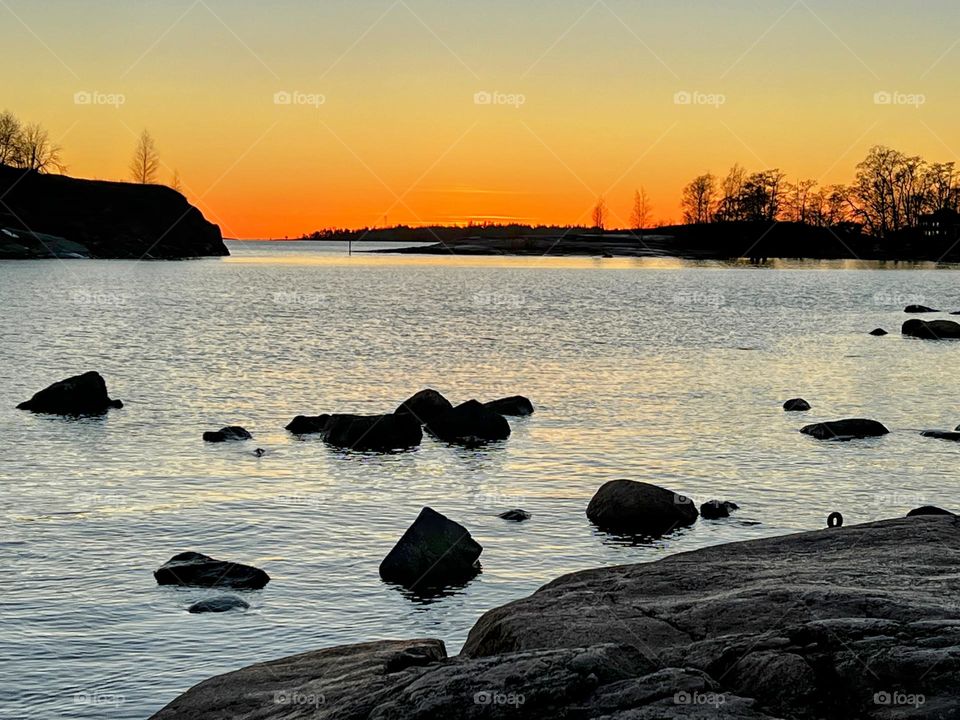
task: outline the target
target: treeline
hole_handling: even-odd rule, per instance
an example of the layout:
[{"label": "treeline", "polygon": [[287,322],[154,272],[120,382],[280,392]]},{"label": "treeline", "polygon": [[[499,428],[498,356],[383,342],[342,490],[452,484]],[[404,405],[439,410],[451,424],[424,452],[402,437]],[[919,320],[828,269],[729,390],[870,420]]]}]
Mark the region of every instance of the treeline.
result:
[{"label": "treeline", "polygon": [[40,172],[65,172],[65,167],[61,160],[61,148],[52,141],[47,130],[38,123],[23,124],[18,118],[8,111],[4,111],[0,116],[0,163],[12,167]]},{"label": "treeline", "polygon": [[574,231],[590,232],[590,228],[540,225],[471,223],[465,226],[428,226],[412,227],[404,225],[382,228],[342,229],[325,229],[301,236],[300,240],[329,241],[412,242],[450,242],[468,239],[472,237],[495,238],[554,237]]},{"label": "treeline", "polygon": [[922,215],[942,210],[957,210],[960,203],[960,179],[954,162],[930,163],[917,156],[909,156],[885,146],[874,146],[858,167],[853,184],[820,187],[816,180],[791,181],[778,169],[749,173],[739,165],[735,165],[721,181],[710,172],[693,179],[683,190],[681,201],[684,222],[688,224],[723,222],[770,222],[779,220],[803,223],[820,227],[834,227],[853,224],[861,227],[867,235],[884,238],[918,225]]}]

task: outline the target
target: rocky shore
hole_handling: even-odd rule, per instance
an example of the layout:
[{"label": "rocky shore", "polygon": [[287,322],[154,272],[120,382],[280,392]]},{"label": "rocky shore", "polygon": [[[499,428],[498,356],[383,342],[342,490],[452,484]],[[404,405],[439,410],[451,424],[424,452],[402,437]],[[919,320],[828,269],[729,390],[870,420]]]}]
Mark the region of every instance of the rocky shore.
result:
[{"label": "rocky shore", "polygon": [[960,540],[960,521],[954,515],[925,515],[711,547],[649,563],[589,570],[558,578],[529,597],[487,612],[474,626],[460,655],[449,658],[442,642],[434,639],[381,641],[315,651],[259,664],[201,682],[154,715],[155,720],[311,718],[486,718],[495,715],[529,718],[602,718],[637,720],[659,718],[828,719],[869,718],[960,718],[960,574],[956,571]]}]

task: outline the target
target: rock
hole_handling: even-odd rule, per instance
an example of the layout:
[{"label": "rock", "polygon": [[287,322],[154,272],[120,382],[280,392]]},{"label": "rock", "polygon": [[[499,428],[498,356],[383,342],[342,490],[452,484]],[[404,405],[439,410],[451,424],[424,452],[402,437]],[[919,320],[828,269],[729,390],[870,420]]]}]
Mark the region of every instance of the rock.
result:
[{"label": "rock", "polygon": [[699,511],[701,516],[706,519],[717,519],[729,517],[731,511],[739,509],[739,506],[735,503],[727,501],[712,500],[702,504]]},{"label": "rock", "polygon": [[112,408],[123,408],[123,402],[109,398],[105,381],[99,373],[92,371],[56,382],[33,395],[31,399],[17,405],[17,409],[26,410],[38,413],[68,415],[94,415],[101,414]]},{"label": "rock", "polygon": [[498,517],[509,521],[520,522],[526,521],[532,517],[530,513],[520,509],[513,509],[499,514]]},{"label": "rock", "polygon": [[677,528],[693,524],[698,516],[698,511],[690,499],[666,489],[651,484],[622,479],[610,481],[601,486],[590,501],[586,513],[588,518],[601,530],[619,534],[660,536]]},{"label": "rock", "polygon": [[262,448],[256,448],[253,453],[255,457],[259,458],[264,456],[266,454],[266,450]]},{"label": "rock", "polygon": [[916,508],[907,513],[906,517],[926,516],[935,515],[944,515],[955,516],[955,514],[944,509],[934,506],[928,506],[930,505]]},{"label": "rock", "polygon": [[428,424],[438,416],[452,409],[453,405],[438,391],[431,389],[426,389],[420,391],[402,403],[395,411],[395,415],[411,415],[417,419],[421,425]]},{"label": "rock", "polygon": [[241,589],[261,589],[271,580],[265,571],[257,568],[237,563],[217,560],[197,552],[184,552],[173,557],[153,573],[158,585],[171,585],[209,587],[227,587]]},{"label": "rock", "polygon": [[235,441],[252,439],[252,435],[247,430],[240,426],[227,426],[218,431],[212,432],[208,431],[203,433],[203,440],[207,442],[217,443],[229,441]]},{"label": "rock", "polygon": [[331,415],[324,414],[319,416],[306,416],[300,415],[296,417],[284,428],[292,433],[300,435],[305,434],[314,434],[324,432]]},{"label": "rock", "polygon": [[90,258],[90,250],[82,245],[58,236],[6,227],[0,227],[0,259],[45,259],[54,258],[67,259]]},{"label": "rock", "polygon": [[960,441],[960,432],[954,431],[948,431],[928,430],[920,432],[923,437],[927,437],[953,441]]},{"label": "rock", "polygon": [[909,305],[904,308],[905,313],[917,314],[922,313],[934,313],[940,311],[922,305],[914,304],[913,305]]},{"label": "rock", "polygon": [[877,328],[868,333],[872,336],[884,336],[889,335],[887,331],[881,328]]},{"label": "rock", "polygon": [[188,608],[188,612],[193,614],[206,613],[216,613],[227,612],[236,609],[245,609],[249,608],[249,604],[240,598],[233,596],[220,596],[213,598],[200,601],[195,603]]},{"label": "rock", "polygon": [[476,400],[470,400],[437,416],[426,428],[431,434],[443,441],[468,445],[474,445],[507,439],[511,433],[510,426],[502,415],[487,408]]},{"label": "rock", "polygon": [[783,405],[783,409],[786,411],[807,411],[811,409],[810,404],[805,400],[801,398],[795,398],[786,401]]},{"label": "rock", "polygon": [[881,436],[889,433],[888,429],[880,423],[869,419],[855,418],[812,424],[801,428],[800,432],[821,440],[839,440],[843,441],[854,439]]},{"label": "rock", "polygon": [[478,559],[483,549],[472,537],[466,528],[428,507],[424,507],[415,521],[407,530],[381,563],[379,570],[381,578],[386,581],[400,584],[412,590],[425,591],[460,584],[474,577],[480,570]]},{"label": "rock", "polygon": [[932,340],[951,340],[960,339],[960,324],[954,321],[944,320],[925,321],[917,319],[911,319],[902,324],[901,333],[906,336]]},{"label": "rock", "polygon": [[504,416],[528,416],[534,413],[534,407],[532,403],[528,398],[519,395],[504,398],[484,403],[485,407]]},{"label": "rock", "polygon": [[404,450],[420,445],[423,434],[420,424],[412,415],[397,415],[393,414],[366,416],[342,414],[335,414],[330,416],[323,433],[323,438],[328,444],[341,448],[358,451],[387,452],[395,450]]}]

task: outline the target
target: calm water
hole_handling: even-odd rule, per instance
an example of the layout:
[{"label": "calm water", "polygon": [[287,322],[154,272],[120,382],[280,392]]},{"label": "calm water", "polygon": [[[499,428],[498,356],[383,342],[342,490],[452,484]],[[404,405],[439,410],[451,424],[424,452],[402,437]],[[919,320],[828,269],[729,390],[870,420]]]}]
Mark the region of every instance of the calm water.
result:
[{"label": "calm water", "polygon": [[[828,512],[841,509],[849,523],[896,515],[925,502],[954,505],[960,445],[918,437],[920,428],[953,428],[960,420],[957,345],[904,340],[897,333],[907,302],[960,309],[957,271],[821,265],[756,268],[662,262],[354,256],[318,244],[232,244],[233,258],[176,263],[97,261],[0,262],[0,480],[0,564],[3,580],[0,625],[0,712],[10,717],[144,718],[200,679],[248,664],[330,645],[380,638],[439,636],[454,653],[481,612],[527,594],[562,573],[595,566],[650,560],[715,543],[821,527]],[[538,405],[534,417],[514,421],[510,441],[481,451],[454,450],[427,438],[416,452],[387,456],[345,454],[289,436],[282,428],[297,413],[387,411],[423,387],[435,387],[455,401],[523,393]],[[424,605],[378,580],[378,563],[425,503],[465,524],[484,547],[482,575],[453,595]],[[651,545],[629,546],[594,531],[583,512],[600,483],[621,477],[654,482],[705,500],[715,497],[738,501],[743,509],[730,521],[706,522]],[[273,577],[264,591],[243,593],[252,606],[246,613],[191,616],[184,608],[209,592],[156,587],[151,572],[171,556],[186,549],[259,565]],[[127,407],[102,419],[70,420],[25,414],[12,408],[51,381],[96,368]],[[841,444],[818,443],[795,432],[806,421],[860,415],[877,418],[895,432],[883,439]],[[200,441],[202,431],[240,423],[256,434],[253,443],[213,446]],[[535,516],[522,526],[501,521],[495,513],[519,505]],[[783,399],[808,398],[815,410],[804,415],[781,412]],[[878,324],[894,332],[884,339],[865,334]]]}]

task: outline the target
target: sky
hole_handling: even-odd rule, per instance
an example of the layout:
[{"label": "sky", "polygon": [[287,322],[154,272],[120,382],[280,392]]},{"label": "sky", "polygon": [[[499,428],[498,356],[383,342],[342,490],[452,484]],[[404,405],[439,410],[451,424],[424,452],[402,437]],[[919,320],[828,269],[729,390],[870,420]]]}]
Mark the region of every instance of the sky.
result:
[{"label": "sky", "polygon": [[598,197],[604,197],[613,226],[628,226],[634,190],[646,188],[656,221],[680,220],[680,190],[693,176],[710,170],[721,177],[734,162],[756,171],[778,166],[792,177],[846,183],[871,145],[883,144],[936,161],[960,160],[960,98],[954,81],[960,69],[960,15],[955,0],[644,0],[278,0],[0,0],[1,108],[48,127],[72,176],[129,180],[128,164],[140,131],[149,130],[160,152],[162,183],[179,173],[185,194],[231,238],[280,238],[324,228],[510,221],[565,224],[587,223]]}]

